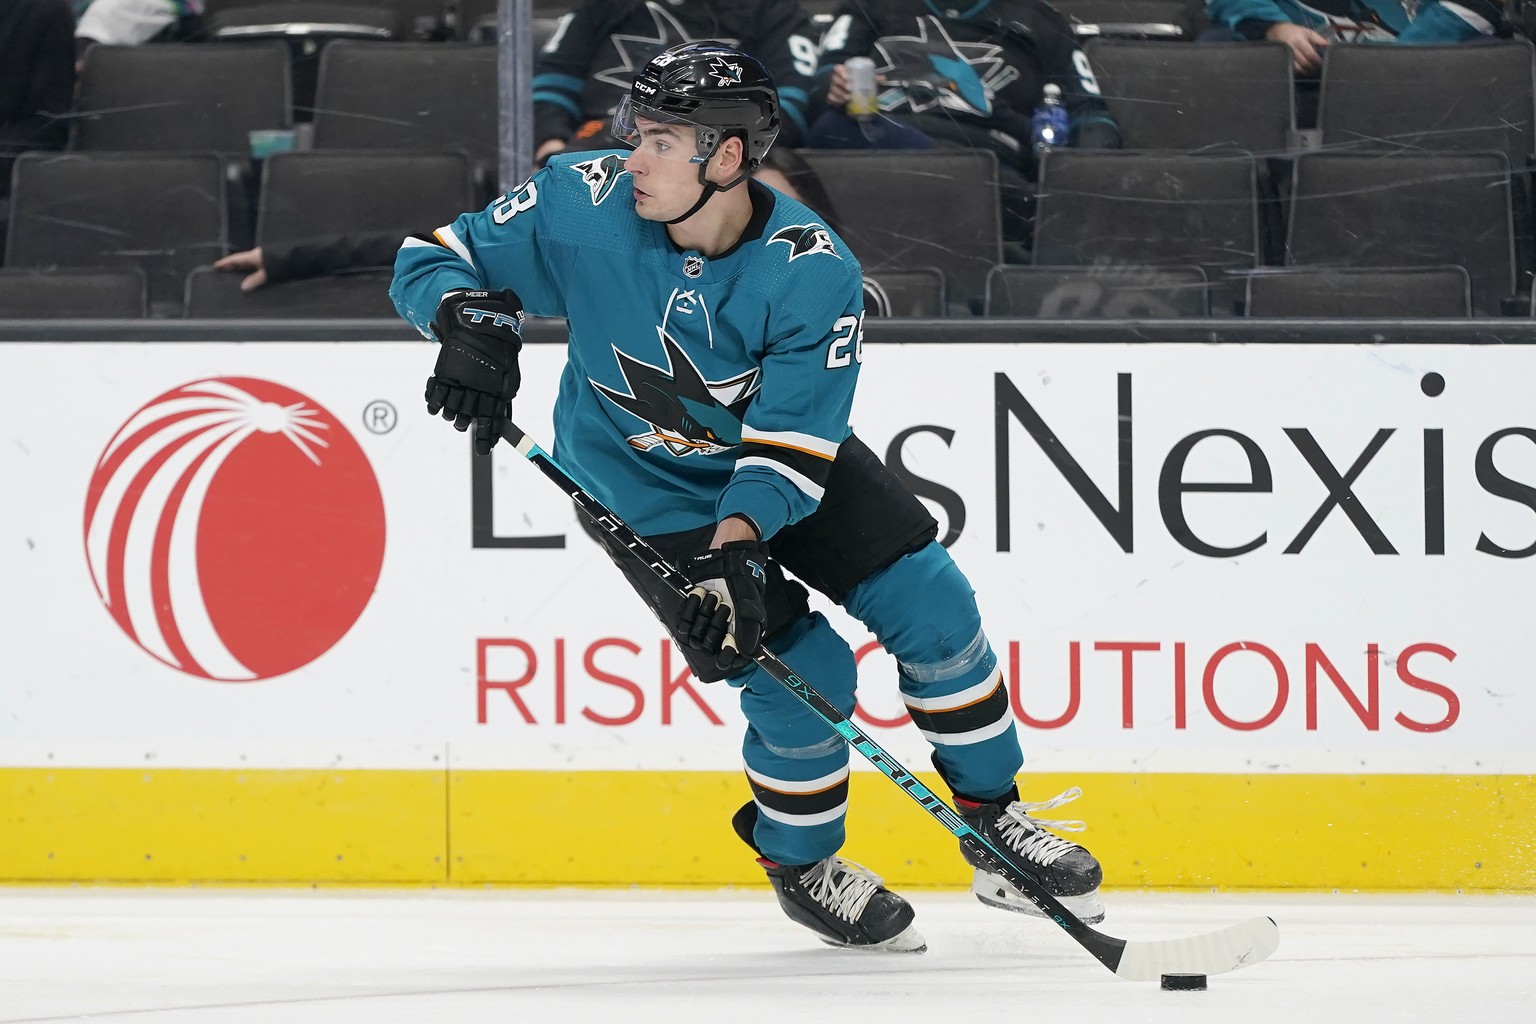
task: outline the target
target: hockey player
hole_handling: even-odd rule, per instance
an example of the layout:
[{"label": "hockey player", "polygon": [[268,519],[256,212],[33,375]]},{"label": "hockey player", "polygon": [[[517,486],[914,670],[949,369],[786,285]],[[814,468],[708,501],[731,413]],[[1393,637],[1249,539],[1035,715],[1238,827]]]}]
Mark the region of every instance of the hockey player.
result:
[{"label": "hockey player", "polygon": [[797,0],[584,0],[567,13],[538,57],[533,87],[535,126],[535,157],[540,163],[565,148],[588,149],[601,144],[613,113],[627,94],[634,76],[649,60],[667,48],[690,41],[709,40],[734,46],[758,58],[769,70],[778,86],[783,117],[782,144],[800,145],[807,132],[808,93],[818,60],[817,31]]},{"label": "hockey player", "polygon": [[[899,689],[962,813],[981,833],[1028,865],[1065,904],[1090,921],[1102,919],[1099,864],[1087,850],[1048,831],[1028,813],[1075,798],[1075,790],[1042,804],[1021,803],[1013,780],[1023,761],[1005,687],[969,584],[935,537],[937,524],[918,501],[849,430],[848,419],[861,360],[861,271],[845,244],[808,209],[749,179],[779,133],[780,109],[771,78],[754,58],[717,44],[689,44],[663,52],[645,67],[615,117],[614,133],[633,150],[560,156],[490,208],[403,243],[391,293],[403,317],[441,345],[427,388],[428,410],[474,432],[478,452],[489,452],[521,382],[517,362],[522,312],[567,318],[567,357],[555,410],[556,458],[590,491],[702,585],[685,601],[657,582],[626,549],[597,537],[671,631],[700,679],[737,686],[748,724],[743,757],[753,797],[733,819],[738,834],[755,849],[785,912],[835,946],[921,951],[910,905],[863,868],[841,859],[849,774],[848,745],[748,657],[765,642],[846,713],[853,709],[856,668],[849,646],[808,603],[803,580],[862,620],[899,663]],[[986,904],[1029,913],[1033,907],[1002,879],[979,871],[973,890]]]}]

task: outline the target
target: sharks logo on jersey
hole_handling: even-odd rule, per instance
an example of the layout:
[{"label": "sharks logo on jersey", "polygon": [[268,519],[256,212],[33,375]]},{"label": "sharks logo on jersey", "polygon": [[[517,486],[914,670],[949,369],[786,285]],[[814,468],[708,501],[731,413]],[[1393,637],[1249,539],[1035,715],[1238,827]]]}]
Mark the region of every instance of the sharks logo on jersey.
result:
[{"label": "sharks logo on jersey", "polygon": [[888,87],[880,92],[877,103],[883,111],[904,107],[919,113],[936,108],[990,117],[995,95],[1019,76],[1017,69],[1003,61],[1003,48],[996,44],[955,42],[937,18],[919,18],[917,36],[891,36],[877,40],[875,46],[885,65],[875,68]]},{"label": "sharks logo on jersey", "polygon": [[742,419],[760,385],[757,367],[729,380],[708,383],[666,327],[657,327],[667,364],[661,367],[650,365],[614,348],[614,354],[628,386],[628,395],[591,380],[593,387],[617,407],[650,425],[650,431],[629,436],[628,444],[644,452],[661,446],[674,456],[715,454],[741,445]]},{"label": "sharks logo on jersey", "polygon": [[781,229],[773,234],[766,244],[781,242],[786,244],[790,250],[788,258],[790,262],[803,256],[821,253],[830,254],[839,259],[842,257],[837,253],[829,231],[826,227],[817,224],[793,225]]},{"label": "sharks logo on jersey", "polygon": [[611,193],[620,175],[627,172],[625,158],[616,154],[607,154],[592,160],[575,163],[569,166],[580,174],[585,184],[590,188],[593,206],[600,205]]}]

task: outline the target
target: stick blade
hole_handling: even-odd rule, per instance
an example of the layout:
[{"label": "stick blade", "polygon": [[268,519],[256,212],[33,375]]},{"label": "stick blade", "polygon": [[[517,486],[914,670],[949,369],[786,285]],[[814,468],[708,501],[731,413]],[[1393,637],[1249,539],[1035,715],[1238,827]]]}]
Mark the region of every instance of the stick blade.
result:
[{"label": "stick blade", "polygon": [[1214,975],[1230,972],[1263,961],[1279,948],[1279,929],[1273,918],[1260,916],[1214,932],[1173,940],[1127,941],[1115,972],[1120,977],[1130,980],[1157,982],[1163,974],[1193,974]]}]

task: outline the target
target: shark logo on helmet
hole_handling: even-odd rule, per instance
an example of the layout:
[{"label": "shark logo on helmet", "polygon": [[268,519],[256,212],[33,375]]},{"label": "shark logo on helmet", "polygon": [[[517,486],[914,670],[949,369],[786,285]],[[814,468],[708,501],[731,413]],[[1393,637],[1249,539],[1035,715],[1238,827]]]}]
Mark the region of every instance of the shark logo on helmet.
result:
[{"label": "shark logo on helmet", "polygon": [[710,73],[714,76],[717,86],[727,86],[741,84],[742,80],[742,68],[740,64],[727,61],[721,57],[716,57],[710,66]]}]

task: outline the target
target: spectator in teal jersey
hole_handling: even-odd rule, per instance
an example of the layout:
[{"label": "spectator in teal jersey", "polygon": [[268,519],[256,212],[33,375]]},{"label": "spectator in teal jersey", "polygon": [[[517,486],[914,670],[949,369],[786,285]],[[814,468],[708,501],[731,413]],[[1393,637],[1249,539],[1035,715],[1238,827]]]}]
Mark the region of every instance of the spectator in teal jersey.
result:
[{"label": "spectator in teal jersey", "polygon": [[1495,35],[1503,19],[1503,5],[1497,0],[1433,0],[1423,4],[1410,0],[1313,0],[1305,4],[1295,0],[1209,0],[1205,12],[1216,28],[1200,37],[1206,41],[1229,39],[1282,41],[1291,51],[1294,69],[1302,74],[1314,74],[1322,67],[1323,49],[1332,42],[1374,42],[1412,45],[1457,43]]}]

